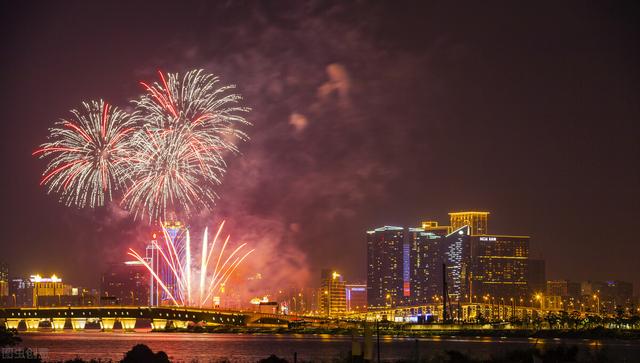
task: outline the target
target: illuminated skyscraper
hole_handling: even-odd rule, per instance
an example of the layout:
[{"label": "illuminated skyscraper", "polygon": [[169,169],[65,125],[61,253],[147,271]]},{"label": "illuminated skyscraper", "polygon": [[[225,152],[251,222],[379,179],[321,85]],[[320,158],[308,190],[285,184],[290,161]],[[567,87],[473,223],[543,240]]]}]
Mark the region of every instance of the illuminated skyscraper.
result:
[{"label": "illuminated skyscraper", "polygon": [[[158,239],[158,235],[154,233],[150,242],[147,246],[145,250],[145,262],[155,271],[160,271],[160,258],[159,248],[157,247]],[[154,279],[149,272],[149,306],[160,306],[161,288],[155,279]]]},{"label": "illuminated skyscraper", "polygon": [[403,261],[405,238],[405,231],[403,227],[385,226],[373,230],[367,231],[367,295],[368,305],[370,308],[390,306],[400,304],[404,295],[405,285],[403,279],[405,274]]},{"label": "illuminated skyscraper", "polygon": [[[187,227],[179,221],[164,222],[164,228],[170,241],[172,241],[176,249],[176,253],[181,265],[184,266],[186,261],[186,235]],[[160,270],[162,275],[161,275],[166,286],[173,296],[179,296],[180,292],[179,286],[177,284],[177,280],[172,270],[165,264],[162,264],[163,268]],[[163,291],[161,294],[160,304],[172,304],[168,295]]]},{"label": "illuminated skyscraper", "polygon": [[[164,222],[163,226],[166,233],[166,237],[162,229],[152,234],[152,238],[146,249],[145,260],[151,266],[154,271],[158,271],[159,276],[173,296],[180,296],[179,287],[174,273],[158,250],[157,246],[166,244],[165,238],[168,238],[176,249],[176,253],[182,266],[186,261],[186,232],[188,228],[179,221],[172,221],[168,222]],[[158,284],[155,279],[150,277],[149,280],[149,304],[152,306],[167,304],[171,305],[172,301],[166,292]]]},{"label": "illuminated skyscraper", "polygon": [[464,226],[469,226],[471,235],[484,235],[488,233],[488,218],[489,212],[465,211],[461,212],[453,212],[449,213],[450,219],[450,225],[452,230],[456,230]]},{"label": "illuminated skyscraper", "polygon": [[480,296],[488,294],[494,297],[511,298],[526,297],[528,289],[527,285],[528,271],[529,241],[530,237],[526,236],[491,235],[477,235],[471,237],[472,265],[472,290],[474,295]]},{"label": "illuminated skyscraper", "polygon": [[448,292],[451,301],[460,301],[464,296],[466,291],[468,279],[470,261],[471,257],[470,238],[470,226],[462,226],[446,236],[445,242],[444,263],[446,265]]},{"label": "illuminated skyscraper", "polygon": [[442,291],[442,271],[441,267],[444,257],[442,253],[446,235],[427,231],[420,228],[409,228],[409,239],[411,247],[411,253],[410,258],[412,270],[411,271],[411,302],[416,304],[427,302]]},{"label": "illuminated skyscraper", "polygon": [[415,304],[430,302],[437,296],[441,296],[443,292],[442,264],[446,265],[446,278],[449,298],[453,301],[457,301],[464,293],[466,288],[470,257],[469,242],[469,228],[465,226],[451,233],[447,233],[447,228],[429,232],[419,228],[409,228],[409,238],[411,246],[411,264],[412,268],[411,279],[412,292],[411,303]]},{"label": "illuminated skyscraper", "polygon": [[347,309],[346,304],[346,287],[342,277],[339,273],[324,268],[321,272],[321,286],[320,303],[323,314],[327,316],[339,316],[345,313]]}]

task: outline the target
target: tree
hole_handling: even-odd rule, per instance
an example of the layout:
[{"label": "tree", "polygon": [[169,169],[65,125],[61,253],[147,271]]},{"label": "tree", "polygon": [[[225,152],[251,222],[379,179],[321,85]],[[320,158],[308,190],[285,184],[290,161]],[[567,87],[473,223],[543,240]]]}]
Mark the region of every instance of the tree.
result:
[{"label": "tree", "polygon": [[548,322],[550,329],[554,329],[557,324],[558,324],[559,320],[558,316],[555,313],[549,312],[545,318],[546,321]]},{"label": "tree", "polygon": [[570,328],[575,329],[579,329],[584,328],[584,320],[581,314],[577,311],[573,311],[569,316]]},{"label": "tree", "polygon": [[136,363],[140,362],[157,363],[170,363],[170,362],[166,353],[162,351],[155,353],[147,346],[143,344],[139,344],[134,346],[131,350],[126,353],[124,358],[120,363]]}]

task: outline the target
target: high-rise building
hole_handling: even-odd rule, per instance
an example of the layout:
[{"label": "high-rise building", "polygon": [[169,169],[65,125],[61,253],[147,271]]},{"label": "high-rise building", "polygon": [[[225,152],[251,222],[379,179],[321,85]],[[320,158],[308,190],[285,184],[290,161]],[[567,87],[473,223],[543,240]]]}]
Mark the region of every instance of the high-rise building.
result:
[{"label": "high-rise building", "polygon": [[321,304],[321,310],[324,315],[333,317],[342,315],[347,311],[346,294],[346,287],[342,277],[339,273],[324,268],[321,272],[321,293],[320,298]]},{"label": "high-rise building", "polygon": [[[527,282],[528,288],[528,295],[532,296],[538,293],[544,292],[546,289],[546,265],[544,260],[540,259],[529,259],[528,262]],[[579,291],[577,295],[579,296]]]},{"label": "high-rise building", "polygon": [[138,261],[128,261],[124,262],[110,264],[103,274],[101,281],[101,305],[107,305],[149,306],[149,271]]},{"label": "high-rise building", "polygon": [[443,293],[443,264],[446,268],[447,297],[453,301],[457,301],[461,299],[466,291],[469,268],[470,255],[469,244],[469,227],[464,226],[450,233],[445,229],[426,231],[420,228],[409,228],[409,240],[411,247],[411,264],[412,270],[411,278],[412,292],[410,304],[418,304],[432,301],[437,298],[441,298]]},{"label": "high-rise building", "polygon": [[[149,265],[159,276],[172,296],[180,296],[178,282],[175,274],[160,252],[159,246],[165,246],[166,241],[163,239],[168,239],[168,243],[172,244],[180,264],[184,265],[186,258],[186,232],[188,228],[181,221],[168,221],[163,223],[159,231],[154,232],[145,252],[145,260]],[[173,304],[172,300],[165,290],[159,285],[155,279],[150,276],[149,281],[149,306],[169,305]]]},{"label": "high-rise building", "polygon": [[489,212],[464,211],[462,212],[453,212],[449,213],[450,219],[450,226],[452,230],[457,230],[462,227],[467,225],[470,229],[470,235],[484,235],[488,234],[488,218]]},{"label": "high-rise building", "polygon": [[[157,233],[153,233],[151,240],[146,247],[145,252],[145,262],[149,265],[151,269],[157,273],[160,273],[160,269],[161,263],[164,267],[164,262],[161,257],[158,243],[159,243],[158,239],[163,235]],[[161,305],[160,302],[162,289],[154,277],[149,272],[149,306],[157,306]]]},{"label": "high-rise building", "polygon": [[[177,257],[180,261],[180,264],[184,266],[186,259],[186,235],[187,227],[181,221],[168,221],[163,223],[164,230],[167,232],[164,238],[168,238],[175,248]],[[167,264],[161,264],[160,275],[167,288],[174,297],[180,295],[178,283],[174,273]],[[172,300],[168,294],[163,290],[161,290],[160,304],[172,304]]]},{"label": "high-rise building", "polygon": [[6,305],[6,301],[9,295],[9,273],[8,266],[6,263],[0,262],[0,302],[1,302]]},{"label": "high-rise building", "polygon": [[346,284],[346,308],[348,312],[361,312],[366,311],[367,307],[367,293],[366,284]]},{"label": "high-rise building", "polygon": [[466,292],[467,293],[468,276],[470,272],[470,266],[471,252],[469,240],[470,238],[470,226],[463,226],[456,229],[448,235],[447,234],[444,254],[445,258],[444,263],[446,267],[449,298],[453,301],[462,301]]},{"label": "high-rise building", "polygon": [[444,261],[443,253],[446,234],[439,233],[418,228],[409,228],[409,239],[411,246],[411,253],[410,258],[412,270],[411,271],[411,304],[417,304],[428,302],[437,295],[441,294],[442,288],[442,270],[441,266]]},{"label": "high-rise building", "polygon": [[403,227],[389,226],[384,226],[367,232],[367,299],[369,308],[384,307],[400,304],[404,296],[404,271],[403,256],[405,252],[405,231]]},{"label": "high-rise building", "polygon": [[488,295],[498,298],[523,298],[527,296],[528,259],[529,253],[529,236],[488,235],[476,235],[471,237],[472,264],[471,273],[472,294],[479,296]]}]

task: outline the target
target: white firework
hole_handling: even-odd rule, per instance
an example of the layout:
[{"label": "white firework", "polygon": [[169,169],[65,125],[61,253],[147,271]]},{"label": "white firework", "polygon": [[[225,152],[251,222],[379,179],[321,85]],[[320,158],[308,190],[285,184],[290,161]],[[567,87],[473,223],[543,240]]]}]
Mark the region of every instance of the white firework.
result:
[{"label": "white firework", "polygon": [[250,123],[243,116],[249,109],[239,105],[240,95],[230,92],[235,86],[219,86],[218,78],[199,70],[187,72],[181,79],[178,74],[168,74],[167,78],[159,71],[160,81],[150,84],[140,82],[147,92],[138,100],[134,101],[137,110],[133,119],[144,126],[134,135],[132,144],[136,153],[127,171],[134,181],[123,198],[122,203],[133,212],[135,217],[147,215],[150,221],[165,218],[168,212],[182,213],[188,216],[203,208],[211,208],[217,198],[214,187],[220,185],[226,169],[224,157],[227,153],[238,153],[236,142],[249,138],[239,127]]},{"label": "white firework", "polygon": [[135,124],[127,113],[100,100],[98,101],[84,102],[80,110],[72,110],[73,118],[60,120],[50,129],[49,142],[43,144],[32,154],[41,158],[53,156],[45,170],[40,185],[48,185],[48,193],[57,193],[64,204],[80,207],[89,207],[103,206],[106,200],[111,200],[113,190],[124,186],[128,176],[125,172],[131,152],[130,140],[135,130]]}]

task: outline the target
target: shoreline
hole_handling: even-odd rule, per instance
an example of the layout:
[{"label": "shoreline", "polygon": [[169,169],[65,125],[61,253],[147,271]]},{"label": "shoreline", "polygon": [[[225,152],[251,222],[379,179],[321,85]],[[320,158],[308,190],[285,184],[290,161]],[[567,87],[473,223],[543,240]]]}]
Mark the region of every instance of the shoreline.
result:
[{"label": "shoreline", "polygon": [[[600,340],[604,339],[634,341],[640,341],[640,330],[592,328],[587,330],[553,329],[544,330],[526,329],[502,329],[490,330],[484,329],[474,330],[470,329],[452,330],[438,330],[434,329],[424,330],[380,330],[380,337],[403,338],[454,337],[528,338],[539,339],[581,339]],[[266,335],[276,334],[281,335],[324,335],[349,337],[353,336],[360,337],[364,336],[364,329],[339,329],[310,328],[300,329],[278,328],[262,328],[256,327],[248,328],[226,327],[192,327],[185,329],[173,329],[153,330],[149,333],[163,333],[212,334],[233,334]],[[374,330],[373,336],[377,335]]]}]

